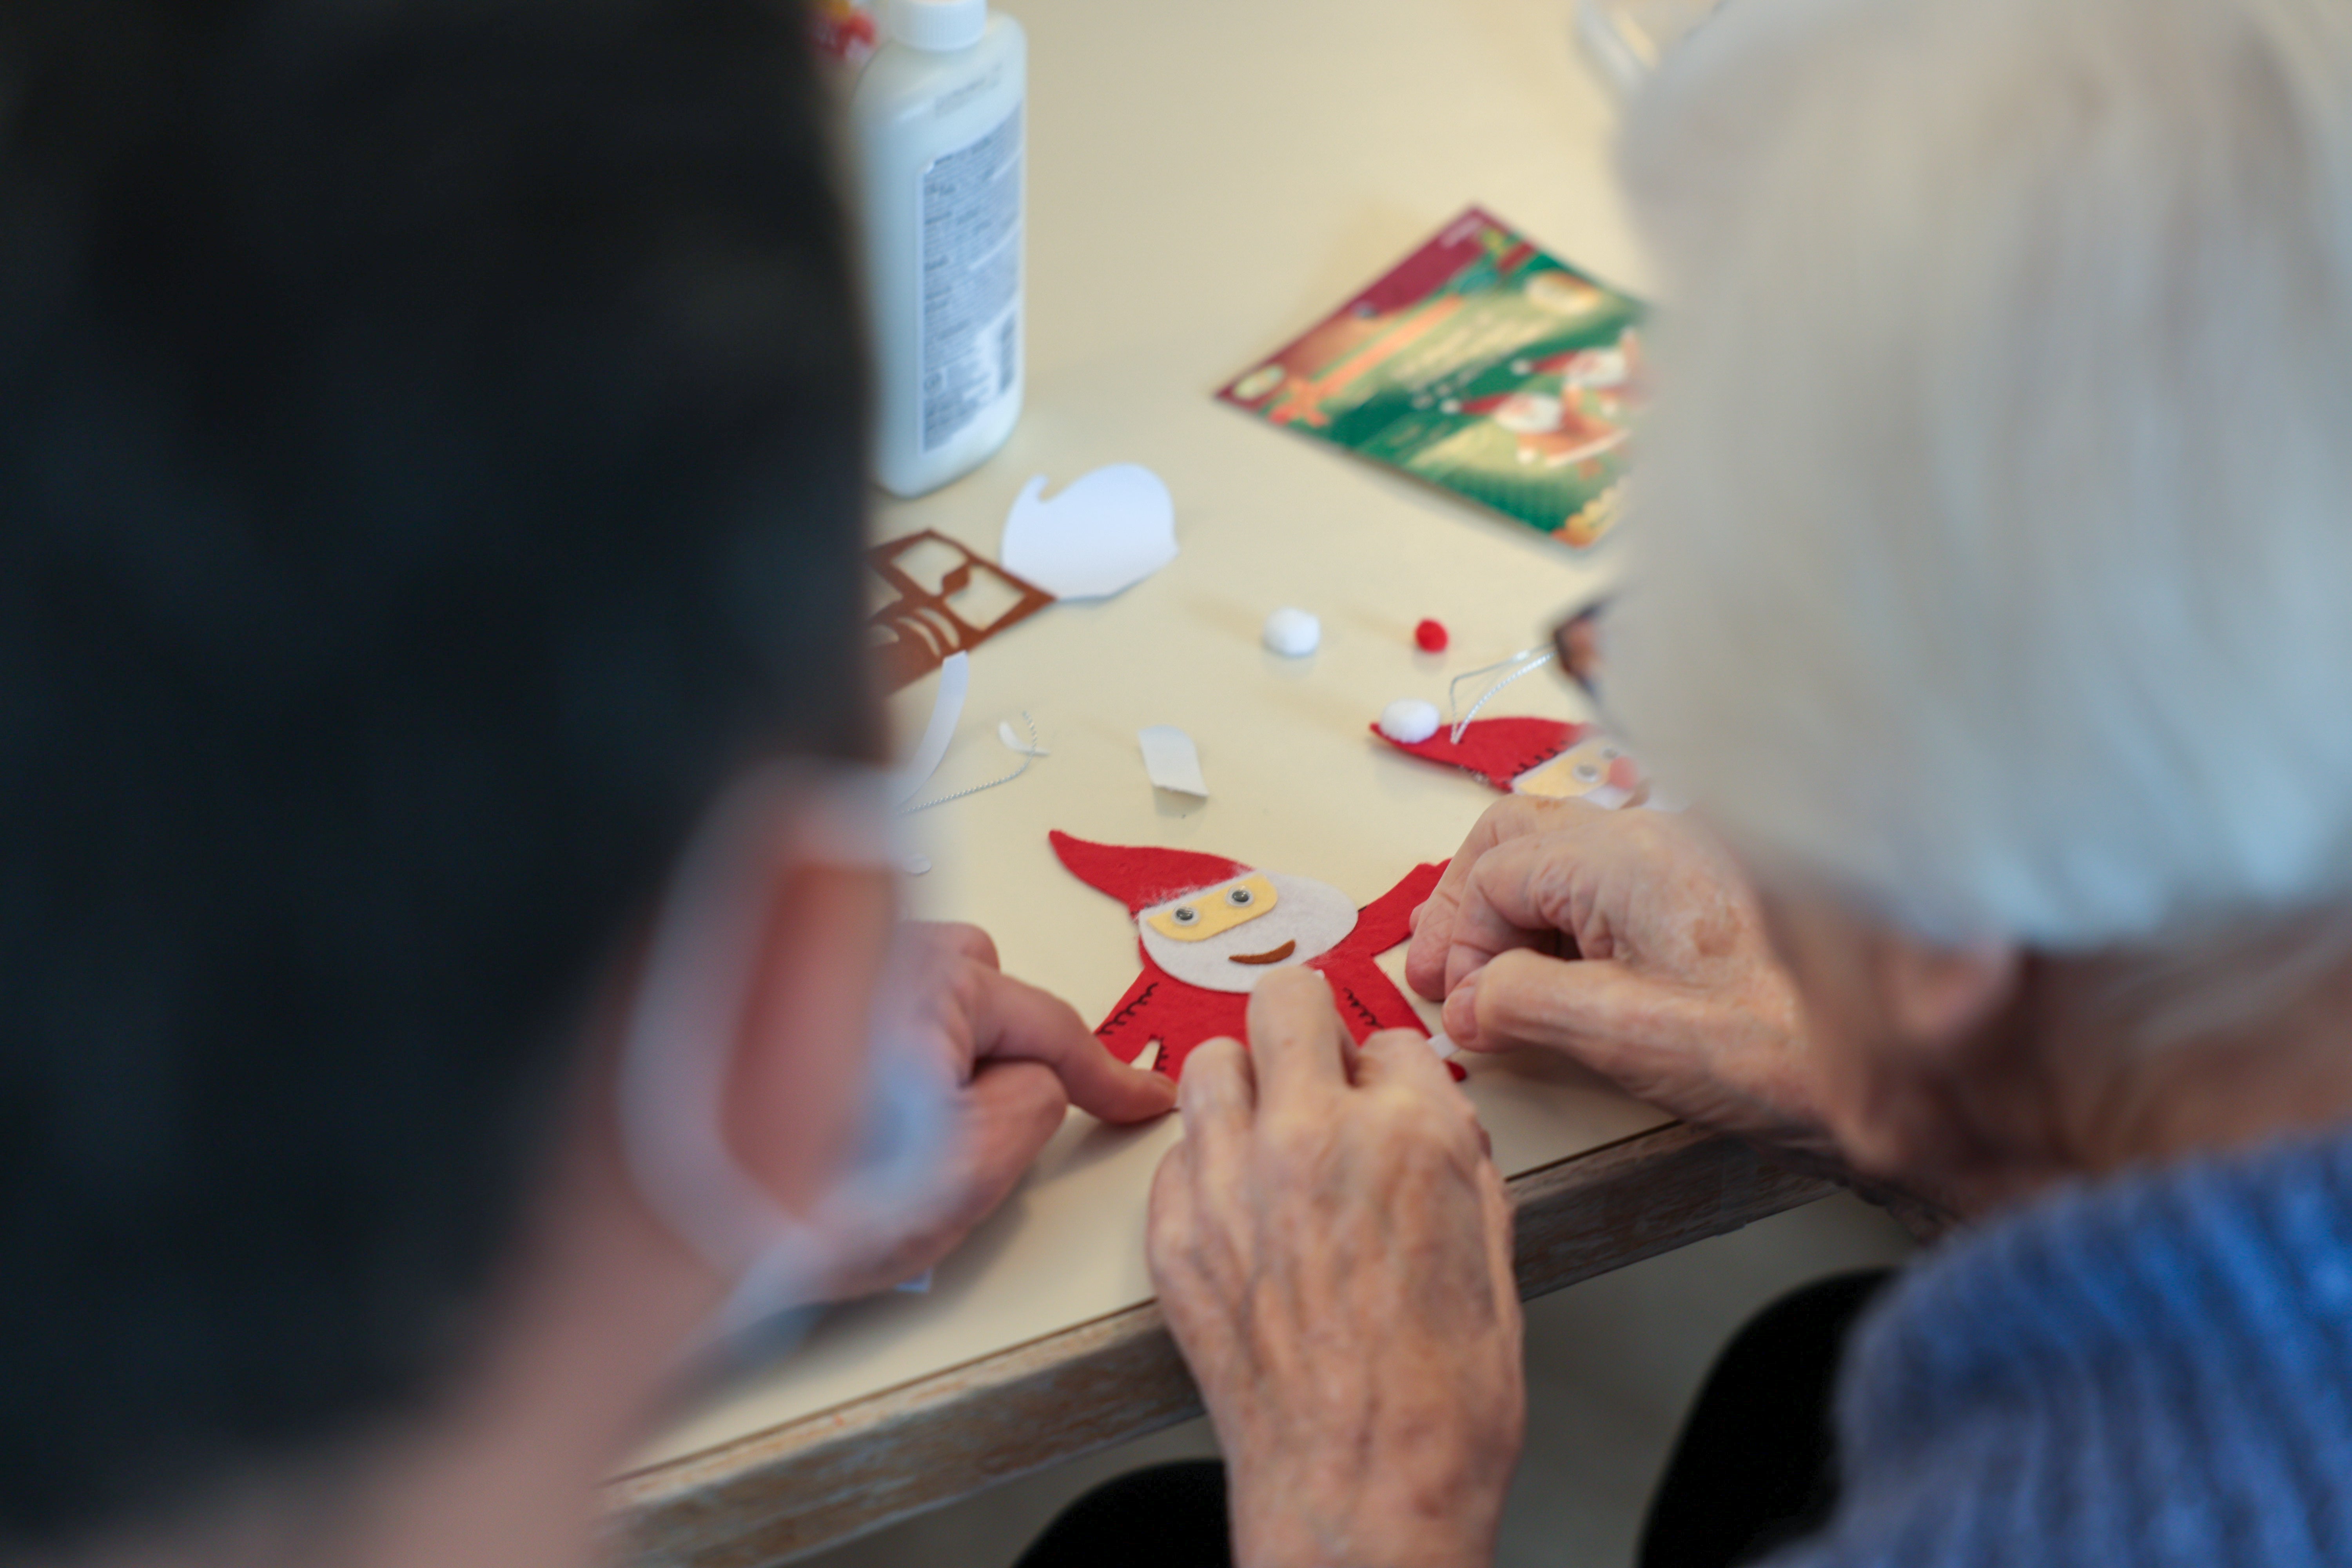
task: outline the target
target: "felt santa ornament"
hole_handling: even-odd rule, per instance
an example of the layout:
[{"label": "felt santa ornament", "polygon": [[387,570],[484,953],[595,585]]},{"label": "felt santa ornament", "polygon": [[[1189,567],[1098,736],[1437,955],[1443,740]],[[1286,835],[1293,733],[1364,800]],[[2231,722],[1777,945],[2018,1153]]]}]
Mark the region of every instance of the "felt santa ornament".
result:
[{"label": "felt santa ornament", "polygon": [[1097,844],[1057,831],[1049,836],[1055,853],[1074,876],[1125,904],[1139,931],[1143,971],[1095,1032],[1118,1059],[1134,1063],[1155,1039],[1160,1044],[1155,1070],[1177,1079],[1190,1052],[1207,1039],[1226,1036],[1245,1041],[1247,997],[1259,978],[1277,967],[1306,966],[1325,974],[1350,1036],[1359,1042],[1380,1029],[1403,1028],[1428,1037],[1415,1011],[1373,960],[1410,937],[1410,916],[1436,886],[1444,864],[1419,865],[1387,893],[1360,910],[1339,889],[1311,879],[1255,868],[1225,858],[1185,850]]},{"label": "felt santa ornament", "polygon": [[1515,437],[1517,462],[1528,467],[1560,468],[1593,461],[1625,443],[1630,434],[1623,421],[1629,401],[1634,396],[1640,353],[1637,335],[1629,329],[1615,343],[1512,361],[1512,372],[1533,379],[1515,390],[1446,404],[1447,411],[1485,416]]},{"label": "felt santa ornament", "polygon": [[1470,721],[1456,741],[1452,727],[1442,723],[1434,705],[1407,700],[1394,704],[1370,728],[1387,742],[1417,756],[1462,768],[1499,792],[1554,799],[1579,799],[1603,808],[1640,805],[1647,802],[1651,790],[1638,765],[1617,740],[1592,725],[1532,717],[1509,717]]},{"label": "felt santa ornament", "polygon": [[1629,434],[1625,426],[1585,408],[1572,395],[1524,387],[1515,391],[1464,400],[1458,405],[1461,413],[1485,416],[1515,438],[1517,461],[1523,466],[1553,468],[1595,460],[1626,442]]},{"label": "felt santa ornament", "polygon": [[1514,374],[1529,377],[1557,376],[1564,394],[1580,390],[1592,392],[1600,413],[1614,416],[1626,402],[1640,400],[1641,346],[1638,333],[1629,327],[1612,345],[1575,349],[1539,357],[1514,359],[1509,365]]}]

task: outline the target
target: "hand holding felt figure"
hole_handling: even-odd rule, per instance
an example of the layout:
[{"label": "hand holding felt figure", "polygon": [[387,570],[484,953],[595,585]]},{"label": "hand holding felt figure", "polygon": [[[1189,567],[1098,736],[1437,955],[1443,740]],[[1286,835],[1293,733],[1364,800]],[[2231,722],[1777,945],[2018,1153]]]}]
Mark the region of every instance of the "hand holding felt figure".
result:
[{"label": "hand holding felt figure", "polygon": [[918,1278],[948,1257],[1014,1189],[1074,1105],[1109,1123],[1127,1124],[1159,1117],[1173,1108],[1174,1095],[1166,1080],[1114,1061],[1066,1002],[1001,972],[995,943],[974,925],[909,922],[900,928],[893,1030],[908,1049],[933,1063],[946,1092],[937,1186],[929,1201],[888,1226],[874,1226],[855,1214],[833,1218],[829,1231],[837,1246],[835,1272],[824,1281],[826,1300],[845,1300],[875,1293]]},{"label": "hand holding felt figure", "polygon": [[1143,972],[1095,1032],[1118,1060],[1134,1063],[1155,1039],[1160,1045],[1155,1070],[1177,1079],[1186,1057],[1203,1041],[1223,1036],[1246,1040],[1248,995],[1262,976],[1276,968],[1307,966],[1325,975],[1351,1037],[1360,1042],[1381,1029],[1406,1028],[1425,1037],[1428,1032],[1405,997],[1373,962],[1379,955],[1408,940],[1412,912],[1437,884],[1444,864],[1421,865],[1363,910],[1329,884],[1194,851],[1097,844],[1055,830],[1049,837],[1059,858],[1079,879],[1123,902],[1138,928]]}]

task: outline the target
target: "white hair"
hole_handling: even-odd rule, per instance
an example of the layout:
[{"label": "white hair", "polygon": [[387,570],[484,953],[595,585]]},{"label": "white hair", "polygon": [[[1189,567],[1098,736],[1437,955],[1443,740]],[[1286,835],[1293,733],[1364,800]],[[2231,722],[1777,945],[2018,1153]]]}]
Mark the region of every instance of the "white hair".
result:
[{"label": "white hair", "polygon": [[2116,945],[2352,898],[2352,5],[2346,0],[1727,0],[1633,108],[1624,146],[1626,181],[1664,282],[1652,418],[1629,529],[1634,586],[1612,614],[1608,697],[1638,745],[1744,847],[1813,868],[1923,935],[2009,937],[2055,950]]}]

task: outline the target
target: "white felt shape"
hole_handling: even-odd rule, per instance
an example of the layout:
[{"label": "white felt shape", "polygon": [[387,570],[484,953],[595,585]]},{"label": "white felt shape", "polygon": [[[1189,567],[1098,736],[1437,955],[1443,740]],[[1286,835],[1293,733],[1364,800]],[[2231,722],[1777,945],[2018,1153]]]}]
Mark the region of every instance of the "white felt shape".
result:
[{"label": "white felt shape", "polygon": [[1286,606],[1273,611],[1265,623],[1262,633],[1264,643],[1271,651],[1286,658],[1302,658],[1313,654],[1319,645],[1320,630],[1318,618],[1305,610]]},{"label": "white felt shape", "polygon": [[969,654],[961,652],[950,656],[941,663],[934,706],[924,733],[909,761],[890,775],[887,789],[893,805],[905,806],[916,797],[938,769],[952,740],[971,685]]},{"label": "white felt shape", "polygon": [[1264,872],[1276,889],[1276,902],[1263,914],[1207,938],[1185,942],[1164,936],[1149,923],[1150,917],[1187,903],[1212,902],[1244,879],[1237,878],[1139,911],[1138,924],[1146,953],[1176,981],[1219,992],[1248,993],[1262,976],[1275,969],[1300,965],[1330,951],[1354,930],[1359,913],[1352,900],[1331,885],[1301,877]]},{"label": "white felt shape", "polygon": [[1014,501],[1006,521],[998,554],[1004,569],[1065,599],[1099,598],[1117,594],[1165,566],[1178,554],[1171,492],[1156,473],[1138,464],[1116,464],[1094,470],[1073,481],[1049,500],[1043,498],[1046,477],[1034,476]]},{"label": "white felt shape", "polygon": [[1402,699],[1388,704],[1378,721],[1381,733],[1393,741],[1406,744],[1415,744],[1429,740],[1440,726],[1440,713],[1434,705],[1420,700]]},{"label": "white felt shape", "polygon": [[1195,744],[1185,731],[1172,725],[1154,725],[1139,731],[1139,741],[1150,781],[1157,787],[1205,799],[1208,795]]}]

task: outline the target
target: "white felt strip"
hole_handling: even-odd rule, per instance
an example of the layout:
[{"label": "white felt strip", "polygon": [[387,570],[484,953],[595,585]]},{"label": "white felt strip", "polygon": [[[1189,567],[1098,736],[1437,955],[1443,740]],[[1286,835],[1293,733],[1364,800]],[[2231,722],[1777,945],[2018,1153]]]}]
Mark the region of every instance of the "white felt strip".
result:
[{"label": "white felt strip", "polygon": [[910,761],[891,774],[888,789],[892,804],[904,808],[923,789],[940,764],[951,742],[963,709],[970,684],[969,654],[960,652],[948,657],[940,666],[939,688],[927,728]]}]

